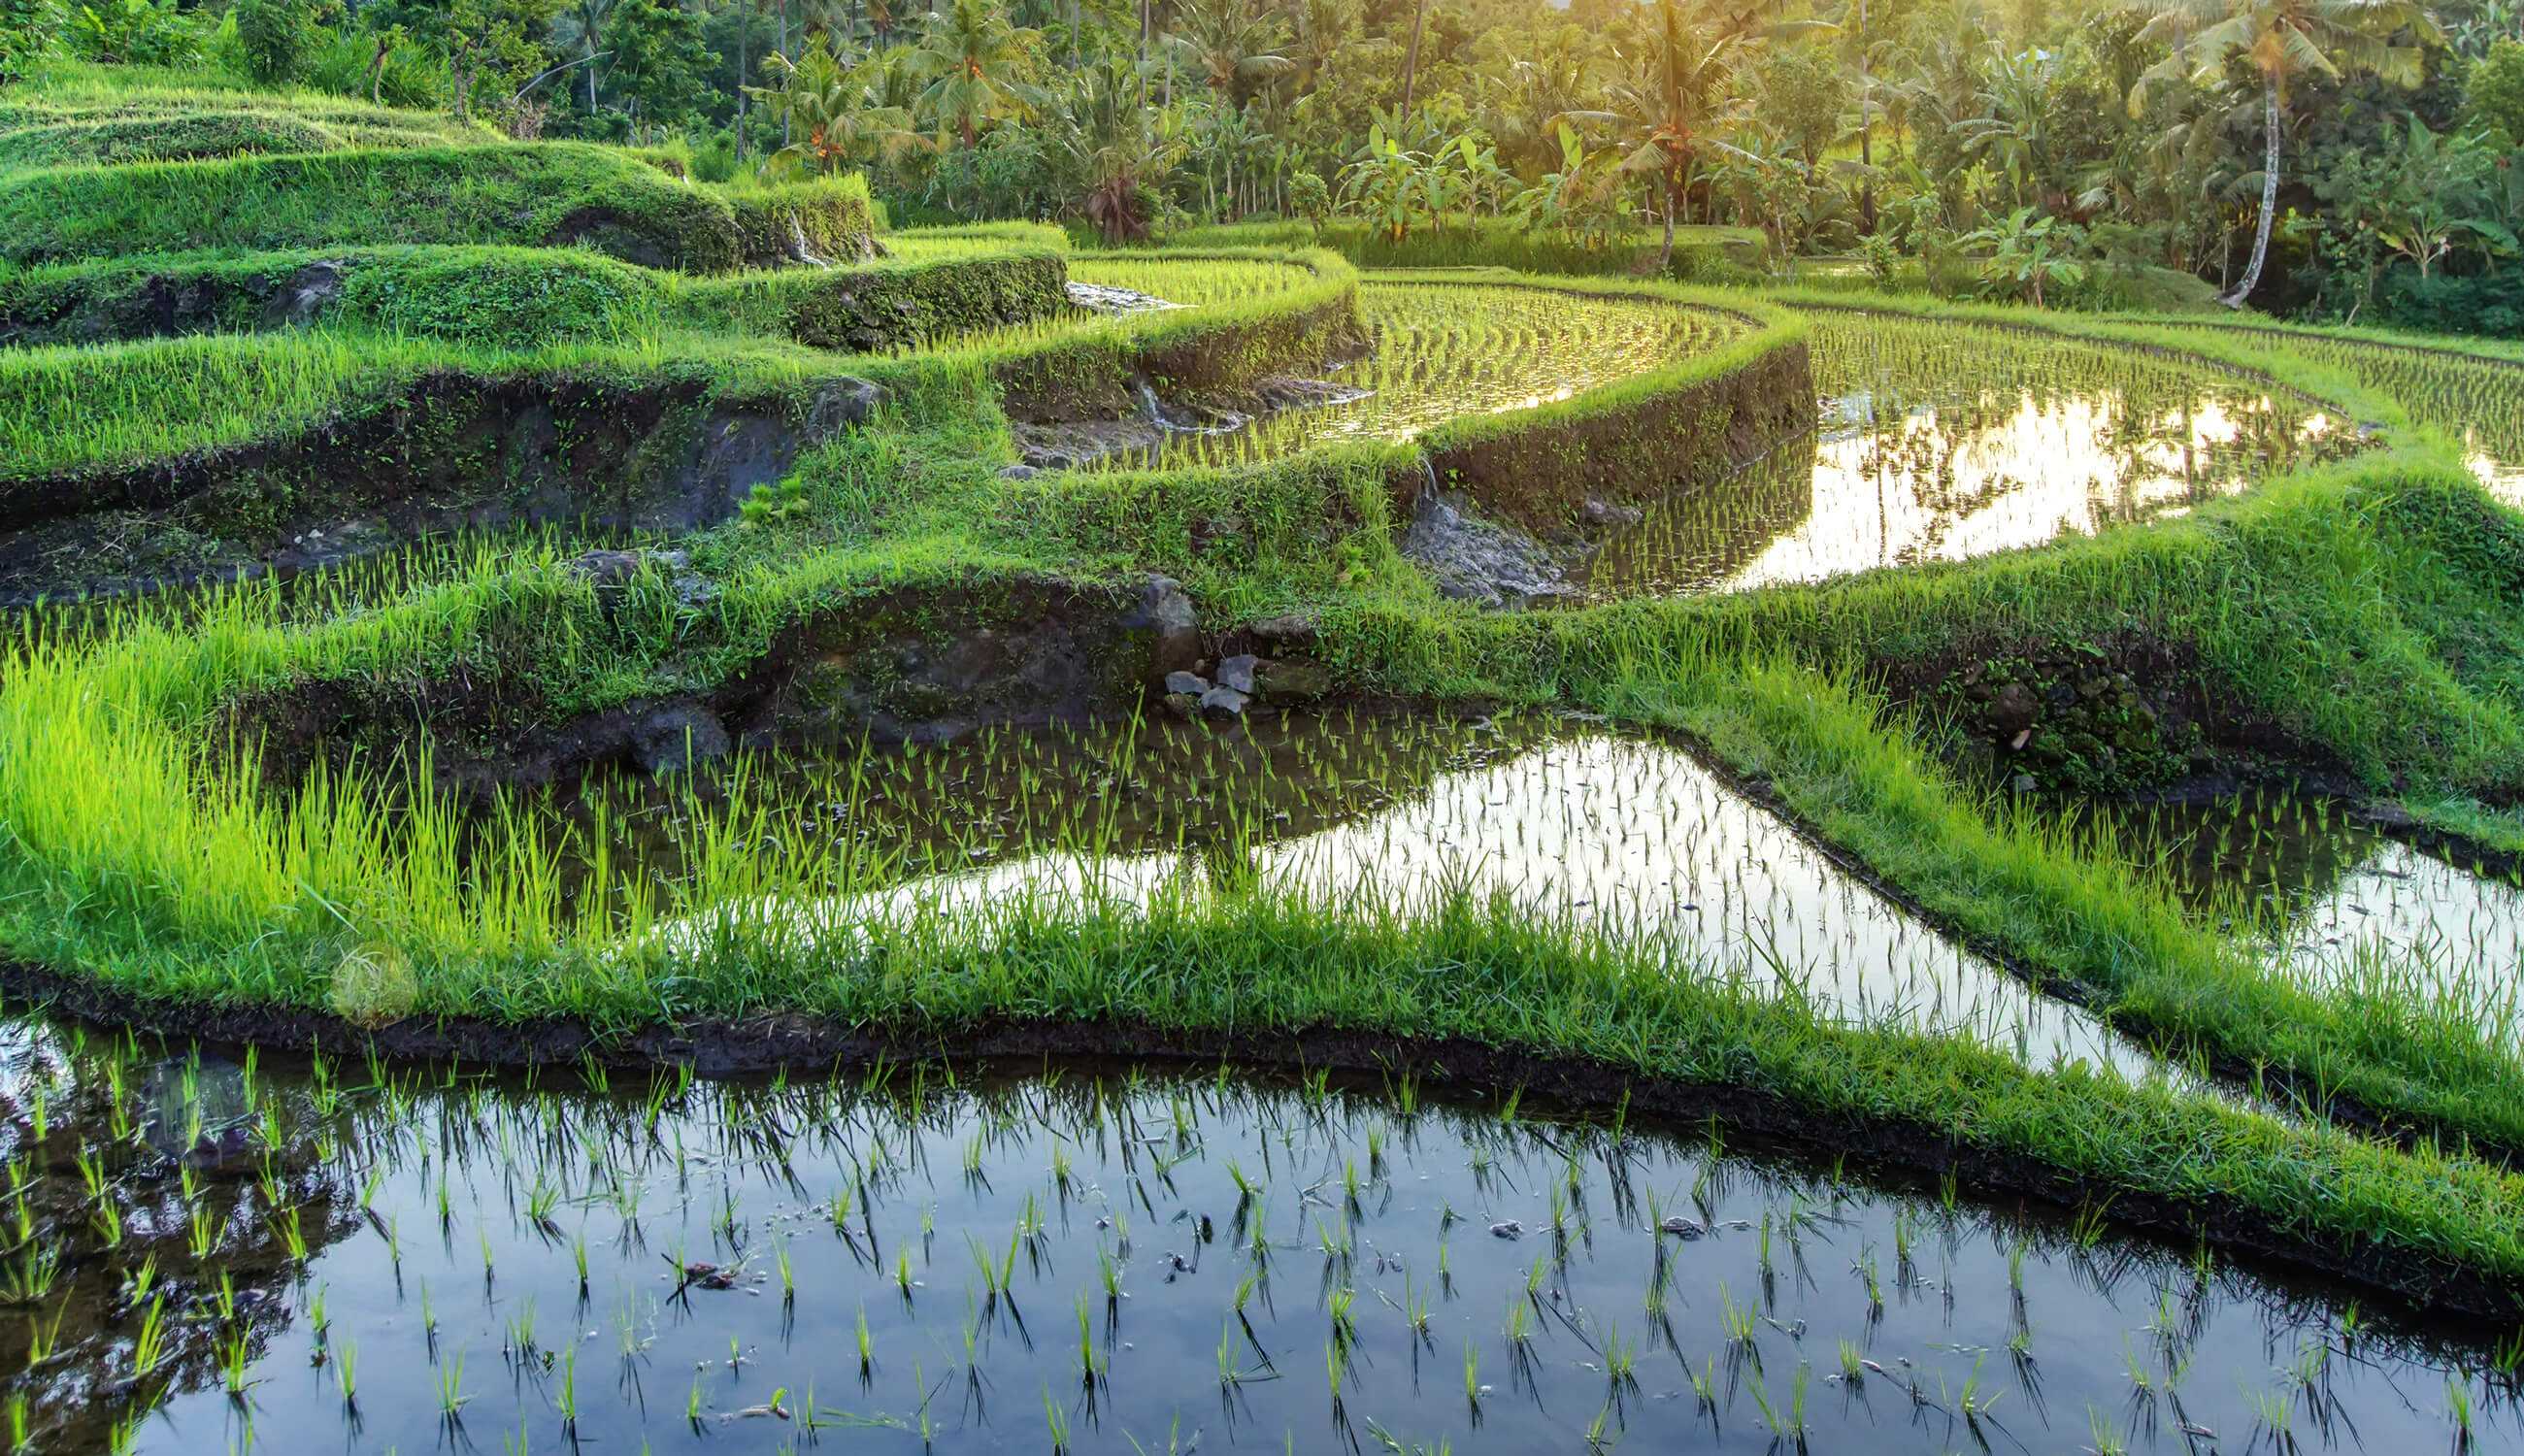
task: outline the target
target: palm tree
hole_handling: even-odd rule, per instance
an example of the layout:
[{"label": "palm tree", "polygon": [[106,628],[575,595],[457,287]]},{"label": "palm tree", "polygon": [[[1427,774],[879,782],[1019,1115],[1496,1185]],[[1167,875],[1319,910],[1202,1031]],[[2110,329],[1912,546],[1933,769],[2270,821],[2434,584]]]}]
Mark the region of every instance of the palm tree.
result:
[{"label": "palm tree", "polygon": [[917,48],[917,62],[931,81],[918,100],[922,108],[944,124],[951,124],[968,150],[977,144],[980,122],[1044,105],[1046,97],[1030,82],[1035,61],[1036,32],[1013,26],[1000,0],[952,0],[949,10],[930,12],[928,27]]},{"label": "palm tree", "polygon": [[1412,110],[1412,102],[1426,11],[1427,0],[1415,0],[1414,10],[1402,88],[1397,110],[1400,115],[1407,118]]},{"label": "palm tree", "polygon": [[559,28],[574,35],[583,48],[586,76],[588,112],[592,118],[598,110],[598,60],[603,29],[614,7],[615,0],[571,0],[561,14]]},{"label": "palm tree", "polygon": [[1275,10],[1249,8],[1249,0],[1205,0],[1188,7],[1186,32],[1166,38],[1202,76],[1212,91],[1230,102],[1240,100],[1237,91],[1257,81],[1285,74],[1295,69],[1296,63],[1278,52],[1287,36],[1284,20]]},{"label": "palm tree", "polygon": [[776,56],[764,64],[781,76],[782,84],[773,88],[750,88],[791,131],[793,140],[765,163],[766,170],[801,168],[827,175],[873,153],[891,157],[921,143],[908,109],[887,103],[882,86],[882,57],[866,57],[853,66],[836,53],[829,32],[817,31],[795,62]]},{"label": "palm tree", "polygon": [[1503,73],[1485,77],[1496,90],[1487,119],[1500,152],[1542,172],[1562,157],[1558,130],[1566,119],[1584,108],[1597,91],[1593,46],[1585,31],[1570,24],[1536,34],[1530,56],[1507,59]]},{"label": "palm tree", "polygon": [[[2443,39],[2429,9],[2413,0],[2164,0],[2164,6],[2142,33],[2143,39],[2172,41],[2173,54],[2144,74],[2130,101],[2137,108],[2147,82],[2185,77],[2204,86],[2220,81],[2231,59],[2247,61],[2260,79],[2265,152],[2256,241],[2245,278],[2217,300],[2239,310],[2257,285],[2266,260],[2281,172],[2282,108],[2290,82],[2309,74],[2339,77],[2354,72],[2371,73],[2396,85],[2413,86],[2423,78],[2423,43]],[[2397,39],[2405,30],[2415,44]]]},{"label": "palm tree", "polygon": [[1071,73],[1065,91],[1049,112],[1056,146],[1083,190],[1081,209],[1110,245],[1144,237],[1147,224],[1140,201],[1142,184],[1160,181],[1181,157],[1184,147],[1179,113],[1156,113],[1141,104],[1142,71],[1129,55],[1107,53]]},{"label": "palm tree", "polygon": [[1356,29],[1357,12],[1348,0],[1303,0],[1296,13],[1298,72],[1295,86],[1300,95],[1314,91],[1319,76],[1329,68],[1334,58],[1350,42]]},{"label": "palm tree", "polygon": [[1573,121],[1614,123],[1630,134],[1630,146],[1623,165],[1624,171],[1657,177],[1664,193],[1664,236],[1658,263],[1660,272],[1671,263],[1677,216],[1714,122],[1731,118],[1739,110],[1728,93],[1736,53],[1748,38],[1740,30],[1712,34],[1695,26],[1675,0],[1659,0],[1635,74],[1607,88],[1613,110],[1568,114]]}]

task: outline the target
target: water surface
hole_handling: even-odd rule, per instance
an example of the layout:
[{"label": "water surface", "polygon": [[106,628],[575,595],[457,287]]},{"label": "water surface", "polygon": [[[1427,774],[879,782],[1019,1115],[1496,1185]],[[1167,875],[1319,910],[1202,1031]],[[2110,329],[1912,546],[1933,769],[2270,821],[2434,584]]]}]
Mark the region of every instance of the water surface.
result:
[{"label": "water surface", "polygon": [[[1572,1121],[1516,1099],[1443,1100],[1412,1085],[1143,1074],[1087,1065],[977,1074],[596,1087],[563,1072],[538,1086],[469,1074],[303,1070],[99,1047],[18,1023],[0,1104],[62,1274],[0,1336],[22,1370],[30,1329],[57,1332],[10,1389],[39,1449],[149,1451],[855,1450],[2402,1450],[2446,1447],[2466,1421],[2479,1449],[2511,1449],[2518,1432],[2508,1386],[2460,1332],[2388,1323],[2314,1282],[2285,1282],[2082,1221],[1872,1183],[1847,1164],[1628,1120]],[[245,1109],[226,1141],[249,1151],[192,1174],[130,1126],[171,1082]],[[83,1155],[125,1223],[111,1248],[82,1214]],[[159,1359],[134,1371],[147,1327]]]},{"label": "water surface", "polygon": [[[1731,792],[1677,744],[1577,719],[1527,713],[1482,717],[1344,710],[1332,715],[1261,713],[1242,721],[999,730],[945,746],[864,745],[721,786],[772,810],[764,828],[793,865],[820,857],[835,893],[767,911],[820,936],[851,940],[870,924],[932,923],[939,933],[984,933],[996,913],[1066,914],[1178,895],[1230,895],[1263,887],[1419,912],[1448,896],[1501,897],[1528,913],[1640,944],[1680,975],[1767,995],[1797,995],[1830,1018],[1964,1034],[2039,1065],[2069,1058],[2151,1076],[2159,1064],[2084,1012],[2047,998],[1920,923],[1839,867],[1775,817]],[[662,887],[688,880],[727,808],[681,786],[607,775],[555,805],[583,845],[601,837],[611,872]]]},{"label": "water surface", "polygon": [[2242,491],[2268,474],[2357,448],[2334,417],[2299,398],[2238,375],[2129,350],[1979,325],[1822,312],[1811,316],[1812,352],[1821,417],[1816,439],[1780,448],[1725,483],[1673,498],[1608,545],[1590,565],[1587,584],[1597,594],[1700,592],[1817,580],[1872,568],[1956,560],[2186,512],[2205,501]]}]

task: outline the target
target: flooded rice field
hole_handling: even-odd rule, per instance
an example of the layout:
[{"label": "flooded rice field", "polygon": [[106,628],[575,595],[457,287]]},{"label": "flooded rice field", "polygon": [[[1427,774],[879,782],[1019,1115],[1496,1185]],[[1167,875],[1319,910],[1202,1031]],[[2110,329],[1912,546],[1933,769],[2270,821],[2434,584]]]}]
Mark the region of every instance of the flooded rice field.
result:
[{"label": "flooded rice field", "polygon": [[2510,1356],[2463,1332],[2385,1319],[2335,1293],[2075,1219],[1872,1182],[1837,1156],[1724,1143],[1712,1130],[1562,1118],[1512,1097],[1457,1101],[1403,1083],[1144,1073],[1093,1064],[737,1084],[548,1071],[541,1086],[445,1067],[284,1066],[135,1044],[19,1019],[7,1025],[0,1083],[11,1180],[6,1397],[13,1447],[40,1451],[1098,1451],[1789,1450],[1911,1452],[2511,1449],[2518,1435]]},{"label": "flooded rice field", "polygon": [[1812,356],[1822,414],[1816,438],[1781,448],[1721,486],[1672,500],[1605,547],[1589,566],[1588,585],[1598,594],[1701,592],[1814,580],[1865,569],[1959,559],[2179,513],[2210,498],[2237,493],[2270,473],[2356,447],[2338,419],[2299,398],[2230,373],[2125,350],[1982,326],[1821,313],[1812,315]]},{"label": "flooded rice field", "polygon": [[[1672,500],[1606,545],[1585,567],[1585,586],[1597,596],[1727,590],[1971,557],[2179,513],[2287,468],[2361,448],[2354,429],[2303,397],[2234,371],[2111,345],[1978,324],[1821,311],[1808,319],[1820,423],[1815,437],[1780,448],[1723,485]],[[1528,410],[1640,373],[1742,335],[1745,322],[1716,310],[1492,283],[1375,280],[1359,290],[1374,351],[1327,377],[1367,392],[1352,402],[1290,410],[1228,429],[1178,431],[1162,449],[1107,456],[1106,465],[1135,468],[1253,462],[1346,439],[1404,441],[1457,416]]]},{"label": "flooded rice field", "polygon": [[2202,803],[2141,805],[2099,809],[2088,822],[2108,836],[2112,850],[2159,877],[2192,912],[2256,945],[2272,965],[2326,989],[2414,981],[2425,1001],[2454,998],[2484,1024],[2502,1028],[2509,1041],[2524,1043],[2524,1008],[2514,977],[2524,962],[2524,888],[2508,878],[2423,853],[2354,817],[2346,801],[2267,788]]},{"label": "flooded rice field", "polygon": [[[2158,1063],[2084,1012],[2046,997],[1919,923],[1714,776],[1678,745],[1558,716],[1471,717],[1352,712],[1255,716],[1228,725],[1152,721],[1122,732],[1070,725],[989,732],[946,746],[869,746],[723,782],[722,790],[764,810],[759,833],[780,843],[790,865],[820,856],[830,895],[783,909],[804,933],[838,941],[934,916],[971,935],[1000,912],[1038,916],[1264,887],[1415,912],[1447,896],[1503,897],[1522,910],[1649,946],[1684,974],[1805,998],[1825,1016],[1967,1035],[2039,1066],[2075,1058],[2146,1077]],[[606,776],[556,804],[585,862],[661,886],[688,880],[729,819],[756,822],[678,782]]]},{"label": "flooded rice field", "polygon": [[1528,286],[1416,282],[1368,282],[1359,288],[1359,303],[1373,351],[1324,377],[1367,393],[1353,402],[1268,414],[1235,430],[1176,433],[1160,451],[1111,456],[1108,465],[1136,468],[1247,463],[1286,457],[1312,446],[1355,440],[1399,442],[1458,417],[1531,409],[1638,374],[1741,336],[1751,328],[1743,318],[1714,310]]},{"label": "flooded rice field", "polygon": [[[2391,397],[2417,422],[2441,428],[2463,447],[2468,463],[2484,485],[2507,504],[2524,508],[2524,364],[2467,357],[2456,352],[2309,335],[2272,335],[2292,352],[2352,372],[2367,386]],[[2227,328],[2250,337],[2269,331]]]}]

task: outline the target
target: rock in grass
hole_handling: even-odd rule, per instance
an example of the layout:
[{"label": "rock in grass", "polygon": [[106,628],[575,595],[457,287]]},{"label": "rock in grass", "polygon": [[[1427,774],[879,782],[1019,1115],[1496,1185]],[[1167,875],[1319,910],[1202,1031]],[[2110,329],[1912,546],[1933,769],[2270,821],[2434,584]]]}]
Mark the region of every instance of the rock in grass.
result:
[{"label": "rock in grass", "polygon": [[1251,697],[1256,691],[1255,671],[1256,659],[1254,655],[1247,654],[1230,657],[1221,662],[1216,675],[1217,685]]},{"label": "rock in grass", "polygon": [[1168,695],[1187,694],[1196,697],[1209,691],[1212,685],[1208,681],[1189,671],[1176,670],[1166,673],[1163,684],[1164,690]]},{"label": "rock in grass", "polygon": [[1270,700],[1294,701],[1319,699],[1330,695],[1334,688],[1333,676],[1327,669],[1310,662],[1287,659],[1262,659],[1255,663],[1254,678],[1260,696]]},{"label": "rock in grass", "polygon": [[643,768],[654,777],[689,770],[694,764],[725,755],[731,750],[730,738],[714,713],[697,704],[676,704],[654,711],[636,723],[631,735],[634,751]]},{"label": "rock in grass", "polygon": [[826,382],[817,389],[808,412],[807,427],[810,434],[819,439],[838,433],[842,429],[865,423],[881,408],[892,400],[891,391],[870,381],[851,376],[844,376]]},{"label": "rock in grass", "polygon": [[1312,643],[1319,637],[1320,627],[1316,617],[1300,613],[1277,616],[1254,621],[1247,629],[1252,636],[1264,642],[1290,647],[1301,647]]}]

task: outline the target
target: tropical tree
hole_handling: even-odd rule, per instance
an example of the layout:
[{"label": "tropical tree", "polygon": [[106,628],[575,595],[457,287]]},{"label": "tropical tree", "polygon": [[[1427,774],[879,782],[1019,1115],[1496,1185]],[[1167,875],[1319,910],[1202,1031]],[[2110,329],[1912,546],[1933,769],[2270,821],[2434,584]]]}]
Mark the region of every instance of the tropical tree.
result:
[{"label": "tropical tree", "polygon": [[[570,0],[560,15],[558,30],[561,39],[574,40],[580,49],[585,77],[588,113],[592,116],[599,110],[597,62],[601,55],[605,27],[615,7],[616,0]],[[379,67],[394,42],[382,33],[377,38]]]},{"label": "tropical tree", "polygon": [[1314,90],[1317,79],[1357,33],[1357,7],[1349,0],[1301,0],[1294,11],[1295,40],[1293,58],[1297,63],[1294,86],[1301,92]]},{"label": "tropical tree", "polygon": [[1287,37],[1286,23],[1277,11],[1253,6],[1249,0],[1198,0],[1186,10],[1184,30],[1167,35],[1165,42],[1220,97],[1240,101],[1257,83],[1288,73],[1297,68],[1296,61],[1280,53]]},{"label": "tropical tree", "polygon": [[1141,77],[1135,60],[1126,54],[1104,52],[1078,69],[1048,110],[1058,153],[1084,193],[1076,206],[1110,245],[1137,239],[1146,234],[1149,188],[1163,180],[1184,154],[1184,139],[1177,113],[1159,113],[1141,104]]},{"label": "tropical tree", "polygon": [[704,73],[719,59],[704,47],[703,17],[669,0],[618,0],[610,17],[611,60],[607,69],[607,83],[636,117],[645,115],[659,121],[676,120],[691,114],[704,92]]},{"label": "tropical tree", "polygon": [[1048,97],[1034,85],[1038,32],[1013,25],[1001,0],[953,0],[946,10],[932,12],[916,53],[917,65],[930,81],[918,100],[922,110],[944,126],[951,126],[967,150],[977,145],[981,123],[1045,105]]},{"label": "tropical tree", "polygon": [[1613,110],[1571,114],[1573,120],[1614,122],[1628,135],[1628,151],[1621,166],[1626,172],[1654,178],[1663,191],[1664,236],[1657,267],[1661,272],[1672,261],[1676,219],[1713,127],[1739,113],[1731,92],[1735,55],[1747,38],[1739,33],[1711,34],[1688,20],[1677,0],[1659,0],[1636,73],[1609,88]]},{"label": "tropical tree", "polygon": [[887,102],[883,85],[884,55],[869,56],[852,66],[837,54],[829,32],[818,31],[795,61],[774,55],[765,65],[781,81],[776,87],[749,89],[786,128],[792,140],[765,162],[766,170],[797,169],[827,175],[873,156],[892,157],[922,144],[909,109]]},{"label": "tropical tree", "polygon": [[2423,78],[2423,44],[2444,38],[2428,9],[2414,0],[2165,0],[2142,37],[2173,43],[2173,54],[2144,73],[2131,95],[2134,115],[2146,83],[2181,78],[2211,86],[2222,80],[2229,63],[2241,59],[2257,76],[2261,95],[2264,152],[2260,201],[2254,247],[2244,278],[2217,300],[2239,310],[2258,285],[2266,260],[2282,169],[2283,107],[2291,84],[2307,75],[2337,76],[2367,72],[2397,85],[2413,86]]}]

